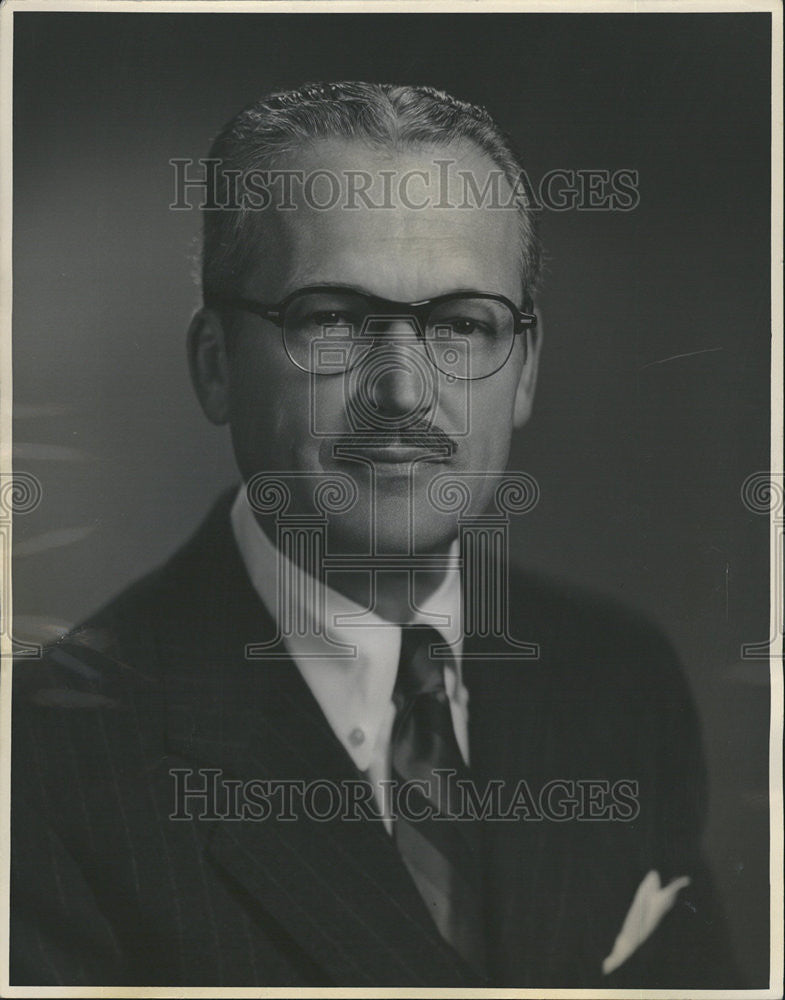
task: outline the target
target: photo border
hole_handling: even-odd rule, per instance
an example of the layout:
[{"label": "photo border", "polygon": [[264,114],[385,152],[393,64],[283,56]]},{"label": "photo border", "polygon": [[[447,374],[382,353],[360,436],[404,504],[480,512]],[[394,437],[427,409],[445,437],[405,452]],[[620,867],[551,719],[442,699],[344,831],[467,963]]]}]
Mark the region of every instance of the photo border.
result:
[{"label": "photo border", "polygon": [[[783,15],[781,3],[771,2],[710,2],[706,0],[607,0],[598,3],[579,0],[497,0],[478,6],[474,0],[329,0],[149,0],[7,0],[0,9],[0,312],[0,475],[4,483],[12,482],[12,361],[11,338],[12,284],[12,167],[13,15],[30,12],[155,13],[295,13],[299,14],[396,13],[518,13],[635,14],[764,12],[772,14],[771,93],[771,305],[772,309],[770,483],[783,482],[783,304],[781,257],[783,237],[782,165],[783,145],[782,39]],[[630,996],[629,989],[553,989],[527,988],[431,989],[376,988],[170,987],[17,987],[8,985],[9,884],[11,672],[11,631],[6,628],[0,638],[0,979],[0,996],[7,997],[442,997],[602,998]],[[639,1000],[659,998],[781,998],[783,977],[783,745],[783,639],[778,601],[783,592],[781,553],[782,523],[770,509],[770,635],[774,636],[769,657],[771,704],[769,746],[770,876],[770,976],[768,989],[735,990],[641,989],[634,992]],[[10,587],[1,596],[4,622],[12,621],[12,591]],[[12,528],[3,536],[10,556]]]}]

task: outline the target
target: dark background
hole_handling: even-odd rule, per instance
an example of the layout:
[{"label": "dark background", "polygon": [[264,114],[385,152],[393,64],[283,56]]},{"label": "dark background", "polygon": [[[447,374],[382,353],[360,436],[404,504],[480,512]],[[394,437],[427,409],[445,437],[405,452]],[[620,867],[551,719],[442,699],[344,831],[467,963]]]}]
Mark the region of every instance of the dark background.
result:
[{"label": "dark background", "polygon": [[354,78],[434,85],[489,108],[519,144],[533,181],[550,169],[635,168],[640,174],[640,204],[633,212],[543,212],[543,234],[548,256],[541,306],[546,334],[535,416],[515,442],[511,465],[537,477],[540,505],[515,524],[515,561],[612,593],[645,610],[668,630],[684,659],[703,719],[712,784],[707,847],[725,898],[739,961],[757,987],[768,982],[768,661],[741,661],[740,646],[768,636],[768,521],[744,508],[739,492],[746,475],[769,468],[769,386],[770,16],[765,14],[408,15],[15,13],[14,373],[16,466],[41,478],[43,503],[15,525],[14,602],[16,633],[42,641],[75,622],[185,539],[219,491],[236,478],[227,434],[206,424],[191,392],[184,361],[184,333],[199,296],[193,276],[199,224],[197,212],[173,212],[173,157],[202,157],[219,126],[263,92],[312,80]]}]

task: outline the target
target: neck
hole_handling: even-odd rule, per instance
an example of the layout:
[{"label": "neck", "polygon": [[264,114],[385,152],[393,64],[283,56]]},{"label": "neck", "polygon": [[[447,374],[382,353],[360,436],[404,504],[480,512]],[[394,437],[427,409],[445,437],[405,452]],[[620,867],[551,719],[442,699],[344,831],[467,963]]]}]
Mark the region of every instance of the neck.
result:
[{"label": "neck", "polygon": [[403,624],[412,620],[417,608],[423,605],[444,581],[446,569],[413,572],[405,570],[374,569],[368,572],[329,573],[329,586],[362,607],[367,607],[386,620],[394,623]]},{"label": "neck", "polygon": [[[449,540],[442,545],[428,551],[427,555],[431,556],[441,564],[433,569],[389,569],[381,559],[376,563],[369,556],[362,559],[361,569],[341,570],[330,570],[326,582],[332,590],[336,591],[361,607],[370,609],[389,622],[406,623],[413,618],[415,610],[430,598],[444,582],[447,571],[445,564],[449,558],[453,540]],[[313,574],[313,567],[307,563],[307,554],[298,547],[296,551],[287,553],[288,558],[304,572]],[[275,520],[271,517],[261,517],[257,514],[257,521],[273,545],[277,545]]]}]

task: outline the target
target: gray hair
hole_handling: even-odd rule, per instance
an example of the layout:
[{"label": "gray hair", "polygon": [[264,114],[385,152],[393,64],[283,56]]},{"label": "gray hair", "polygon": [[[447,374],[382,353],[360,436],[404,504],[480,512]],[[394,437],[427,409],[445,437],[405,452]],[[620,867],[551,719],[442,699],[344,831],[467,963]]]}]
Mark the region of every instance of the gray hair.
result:
[{"label": "gray hair", "polygon": [[[212,144],[209,156],[220,163],[208,188],[206,205],[229,205],[228,188],[233,171],[244,175],[249,171],[271,169],[280,158],[313,139],[339,137],[395,148],[404,148],[427,144],[451,144],[462,139],[470,140],[496,164],[518,196],[516,202],[519,218],[523,292],[528,297],[535,289],[540,272],[541,251],[528,181],[514,146],[486,110],[431,87],[352,82],[307,84],[294,90],[273,93],[252,104],[227,123]],[[242,206],[203,210],[202,288],[204,296],[236,294],[256,249],[248,220],[253,212]]]}]

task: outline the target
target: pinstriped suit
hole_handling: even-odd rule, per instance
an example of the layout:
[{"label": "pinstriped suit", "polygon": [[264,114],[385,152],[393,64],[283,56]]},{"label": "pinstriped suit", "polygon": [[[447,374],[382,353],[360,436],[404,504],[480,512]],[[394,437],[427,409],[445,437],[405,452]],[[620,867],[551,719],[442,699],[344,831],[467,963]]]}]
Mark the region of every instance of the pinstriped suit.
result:
[{"label": "pinstriped suit", "polygon": [[[51,649],[43,661],[18,664],[14,675],[11,983],[35,985],[232,985],[483,986],[438,934],[391,840],[379,822],[173,820],[173,768],[214,768],[237,779],[356,779],[358,774],[286,652],[275,661],[247,662],[244,645],[274,637],[275,629],[246,576],[229,527],[227,495],[185,549]],[[490,986],[729,987],[738,984],[699,846],[704,780],[695,716],[679,668],[662,636],[632,616],[589,597],[537,581],[515,579],[512,586],[515,636],[541,645],[539,661],[495,662],[470,658],[483,650],[483,641],[467,636],[464,675],[471,697],[470,740],[474,778],[540,788],[550,779],[632,779],[639,783],[640,814],[633,822],[485,822],[484,919],[488,942]],[[651,937],[611,976],[600,972],[641,879],[653,868],[664,879],[690,873],[693,882]]]}]

